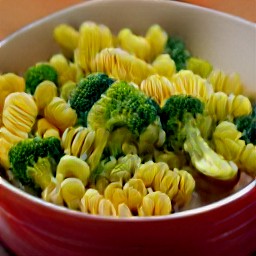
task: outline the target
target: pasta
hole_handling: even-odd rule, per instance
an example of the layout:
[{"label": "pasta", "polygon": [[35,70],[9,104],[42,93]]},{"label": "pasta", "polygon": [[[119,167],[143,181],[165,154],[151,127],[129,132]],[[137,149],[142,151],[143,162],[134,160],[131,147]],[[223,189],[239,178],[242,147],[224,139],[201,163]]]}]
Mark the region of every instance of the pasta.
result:
[{"label": "pasta", "polygon": [[165,100],[171,96],[172,89],[171,91],[172,85],[171,83],[166,77],[155,74],[150,76],[149,76],[144,80],[142,81],[140,85],[140,89],[147,95],[152,98],[161,106],[163,105]]},{"label": "pasta", "polygon": [[144,37],[133,34],[131,30],[127,28],[123,28],[125,29],[120,30],[117,36],[118,41],[118,45],[123,49],[139,58],[145,60],[146,62],[149,58],[150,50],[150,45],[149,43]]},{"label": "pasta", "polygon": [[81,69],[78,65],[74,63],[69,61],[63,54],[55,54],[50,58],[49,63],[57,70],[58,76],[58,83],[60,86],[61,87],[66,83],[70,81],[77,82],[83,77],[83,73]]},{"label": "pasta", "polygon": [[[204,198],[201,194],[207,186],[219,186],[211,183],[217,176],[205,180],[206,173],[198,173],[199,167],[195,163],[199,159],[197,164],[211,168],[209,162],[205,162],[202,154],[208,154],[199,150],[195,144],[188,142],[188,136],[199,138],[204,148],[211,150],[211,156],[220,158],[224,167],[230,165],[237,176],[233,180],[238,179],[241,171],[253,179],[256,174],[256,145],[243,139],[243,131],[239,131],[235,122],[236,118],[251,115],[255,107],[250,99],[242,94],[243,88],[239,75],[235,73],[229,75],[217,69],[205,60],[188,55],[184,68],[178,71],[175,62],[165,50],[167,41],[170,37],[160,25],[154,24],[149,27],[144,35],[136,34],[129,28],[122,28],[115,34],[105,25],[90,21],[86,21],[77,29],[67,24],[61,24],[54,29],[53,36],[61,51],[51,56],[48,61],[43,62],[55,70],[59,76],[55,81],[45,80],[36,85],[33,93],[27,89],[25,77],[10,73],[0,75],[0,165],[11,175],[13,167],[10,162],[9,153],[13,146],[27,139],[56,137],[63,152],[57,163],[46,158],[39,156],[36,163],[31,164],[26,170],[36,182],[40,190],[42,199],[57,205],[88,214],[117,217],[168,215],[198,205],[195,198]],[[156,118],[143,130],[136,135],[124,125],[124,115],[119,117],[116,127],[111,122],[109,127],[104,126],[102,118],[104,111],[102,106],[94,102],[92,114],[86,110],[83,114],[71,107],[72,95],[80,80],[93,73],[105,73],[111,80],[110,86],[117,80],[126,82],[142,94],[155,110]],[[182,95],[196,98],[206,108],[199,114],[195,114],[191,122],[194,132],[181,138],[188,130],[186,125],[179,136],[184,148],[180,150],[168,147],[170,135],[161,122],[163,107],[171,96]],[[131,118],[132,122],[141,121],[146,114],[143,108],[142,112]],[[109,95],[103,91],[100,98],[109,99]],[[113,111],[119,113],[121,108],[117,103]],[[180,121],[172,124],[175,128],[181,126]],[[218,163],[210,162],[218,171]],[[130,101],[136,108],[141,105]],[[209,203],[215,195],[209,195]],[[26,190],[29,185],[25,184],[22,188]],[[194,155],[188,154],[194,148]],[[53,171],[46,175],[45,170]],[[19,183],[13,177],[15,185]]]},{"label": "pasta", "polygon": [[113,47],[113,38],[112,34],[110,30],[107,26],[101,24],[99,25],[93,22],[86,22],[82,23],[79,29],[79,33],[78,46],[75,51],[77,64],[83,69],[85,73],[88,73],[92,71],[91,66],[91,62],[98,52],[99,53],[102,49]]},{"label": "pasta", "polygon": [[239,165],[241,169],[242,169],[252,175],[256,167],[255,157],[256,155],[256,147],[250,143],[246,145],[244,140],[241,139],[242,133],[237,130],[235,125],[232,122],[222,121],[216,128],[213,134],[213,141],[215,145],[217,152],[224,156],[227,160],[233,161]]},{"label": "pasta", "polygon": [[79,33],[76,29],[71,26],[67,24],[61,24],[57,26],[56,27],[53,32],[53,36],[55,40],[59,45],[62,49],[68,58],[73,56],[73,51],[77,48],[79,39]]},{"label": "pasta", "polygon": [[209,75],[207,79],[212,85],[215,92],[223,92],[227,94],[233,94],[238,95],[242,93],[242,86],[239,75],[237,73],[229,74],[229,75],[220,70],[213,70]]},{"label": "pasta", "polygon": [[58,128],[62,132],[64,132],[66,128],[72,126],[76,123],[77,119],[77,115],[75,111],[69,106],[65,100],[59,97],[54,97],[44,109],[44,116],[47,120]]},{"label": "pasta", "polygon": [[242,95],[229,95],[229,96],[223,92],[216,92],[211,95],[206,105],[207,110],[209,114],[219,121],[228,120],[232,120],[233,118],[241,116],[250,114],[252,110],[252,108],[250,100],[246,97]]},{"label": "pasta", "polygon": [[155,73],[155,72],[152,66],[143,60],[136,57],[130,54],[126,51],[120,48],[105,48],[100,52],[96,55],[92,62],[92,71],[97,72],[102,72],[106,73],[111,77],[122,80],[132,81],[136,84],[138,84],[149,75]]},{"label": "pasta", "polygon": [[213,89],[211,84],[207,82],[208,81],[204,79],[199,76],[194,74],[192,71],[186,70],[182,70],[177,73],[173,75],[171,81],[173,85],[171,91],[171,95],[180,94],[184,94],[194,96],[199,98],[203,100],[203,101],[207,101],[212,93],[213,93]]},{"label": "pasta", "polygon": [[[47,80],[42,82],[37,86],[37,87],[34,94],[34,99],[36,103],[38,110],[40,114],[43,114],[45,107],[51,102],[53,98],[58,96],[58,91],[57,93],[58,88],[57,87],[53,82]],[[42,98],[42,94],[46,91],[47,91],[47,94],[43,97]]]}]

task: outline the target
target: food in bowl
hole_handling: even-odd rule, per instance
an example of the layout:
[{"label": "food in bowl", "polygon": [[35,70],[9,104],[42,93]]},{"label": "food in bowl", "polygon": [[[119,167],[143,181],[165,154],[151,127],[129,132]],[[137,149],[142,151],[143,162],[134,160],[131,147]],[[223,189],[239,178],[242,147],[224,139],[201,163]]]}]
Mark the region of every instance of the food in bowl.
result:
[{"label": "food in bowl", "polygon": [[[209,192],[224,187],[211,182],[201,183],[202,192],[200,200],[193,200],[196,194],[192,193],[192,199],[189,206],[196,209],[173,209],[176,213],[159,216],[112,217],[85,213],[57,206],[21,190],[11,184],[5,178],[0,178],[0,239],[18,255],[104,255],[171,255],[188,255],[192,253],[198,255],[251,255],[255,250],[256,222],[255,215],[256,204],[255,197],[255,179],[241,171],[241,176],[237,185],[231,190],[233,180],[224,190],[210,194],[218,197],[209,198]],[[254,76],[254,39],[255,27],[250,23],[240,19],[206,9],[180,3],[176,1],[132,0],[107,0],[101,1],[93,0],[73,7],[45,18],[19,31],[1,43],[0,52],[1,64],[1,71],[6,73],[12,71],[18,74],[24,74],[28,67],[49,59],[60,51],[53,39],[53,30],[60,24],[69,24],[78,29],[80,24],[87,20],[107,25],[115,35],[123,28],[131,27],[135,34],[143,36],[152,24],[158,24],[171,35],[176,35],[183,39],[187,47],[194,56],[207,60],[227,74],[235,71],[239,72],[244,85],[243,95],[252,95],[255,99]],[[194,203],[199,201],[200,207]]]},{"label": "food in bowl", "polygon": [[252,181],[256,173],[256,142],[255,135],[256,105],[251,99],[243,94],[243,85],[237,72],[229,74],[215,68],[210,62],[193,55],[193,51],[188,50],[183,39],[169,34],[158,24],[151,24],[144,34],[137,34],[128,27],[123,27],[115,35],[107,25],[85,20],[77,29],[69,24],[58,24],[53,31],[53,36],[61,50],[46,60],[42,60],[29,67],[23,74],[7,73],[1,75],[0,85],[5,92],[1,98],[1,139],[3,146],[1,150],[0,163],[5,170],[4,174],[13,184],[49,202],[75,210],[97,215],[126,217],[139,216],[167,215],[207,204],[232,193],[239,188],[240,179]]}]

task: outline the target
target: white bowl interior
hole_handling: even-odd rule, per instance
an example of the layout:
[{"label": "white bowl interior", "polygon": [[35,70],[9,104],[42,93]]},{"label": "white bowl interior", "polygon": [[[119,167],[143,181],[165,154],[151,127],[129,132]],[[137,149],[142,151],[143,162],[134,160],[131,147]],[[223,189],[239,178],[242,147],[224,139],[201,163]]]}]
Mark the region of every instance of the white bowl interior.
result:
[{"label": "white bowl interior", "polygon": [[169,33],[183,38],[193,55],[202,57],[209,61],[216,67],[228,72],[238,72],[249,93],[255,94],[254,89],[256,77],[255,69],[256,53],[256,43],[255,24],[226,14],[188,4],[182,4],[178,2],[158,0],[157,6],[154,0],[98,0],[94,0],[72,7],[49,16],[24,28],[0,43],[0,72],[14,71],[19,72],[23,71],[28,66],[38,61],[47,59],[58,50],[57,45],[54,43],[52,35],[53,28],[60,23],[69,23],[77,28],[83,21],[90,20],[105,24],[110,27],[112,31],[117,32],[120,28],[129,27],[137,33],[144,33],[149,26],[154,23],[158,23]]}]

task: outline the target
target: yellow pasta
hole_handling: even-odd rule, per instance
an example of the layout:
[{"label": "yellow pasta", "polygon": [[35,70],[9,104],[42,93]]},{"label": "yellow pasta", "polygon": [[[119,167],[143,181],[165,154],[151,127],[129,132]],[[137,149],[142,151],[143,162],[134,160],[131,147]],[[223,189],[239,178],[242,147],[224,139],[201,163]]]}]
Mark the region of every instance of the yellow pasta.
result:
[{"label": "yellow pasta", "polygon": [[252,108],[250,100],[246,97],[242,95],[228,95],[223,92],[216,92],[211,95],[207,103],[206,104],[206,111],[208,111],[208,114],[212,116],[215,120],[219,121],[228,120],[233,120],[233,118],[241,116],[250,114],[252,110]]},{"label": "yellow pasta", "polygon": [[53,32],[53,36],[55,40],[59,45],[61,48],[63,52],[68,58],[72,58],[74,54],[74,50],[77,48],[79,39],[79,32],[73,27],[67,24],[61,24],[57,26],[56,26]]},{"label": "yellow pasta", "polygon": [[92,147],[95,137],[95,131],[92,131],[85,127],[80,126],[76,128],[72,127],[67,128],[64,132],[62,136],[62,146],[64,149],[65,154],[72,155],[79,157],[84,160],[86,160],[93,150]]},{"label": "yellow pasta", "polygon": [[244,140],[241,139],[242,133],[237,130],[236,126],[232,122],[222,121],[216,128],[213,134],[213,140],[215,147],[216,152],[222,155],[226,159],[234,162],[238,165],[240,169],[246,172],[250,175],[255,176],[256,172],[256,163],[255,159],[256,155],[256,146],[250,143],[246,145]]},{"label": "yellow pasta", "polygon": [[57,167],[56,174],[56,180],[59,184],[60,183],[66,178],[73,177],[78,178],[86,187],[86,183],[87,185],[90,174],[90,168],[86,162],[74,156],[66,155],[64,155],[60,160]]},{"label": "yellow pasta", "polygon": [[30,132],[36,120],[38,112],[37,106],[32,96],[23,92],[16,92],[9,94],[5,100],[2,119],[4,125],[9,131],[18,136],[23,138],[27,138],[27,134]]},{"label": "yellow pasta", "polygon": [[237,163],[243,150],[245,146],[245,142],[244,141],[240,139],[242,135],[236,128],[235,124],[231,122],[225,121],[223,121],[218,124],[213,134],[213,144],[214,142],[216,152],[220,154],[226,159],[231,161],[231,160]]},{"label": "yellow pasta", "polygon": [[117,214],[115,209],[111,201],[103,197],[103,195],[100,195],[98,191],[94,189],[91,188],[87,190],[86,191],[84,195],[81,200],[81,205],[80,207],[82,212],[93,214],[101,215],[106,216],[116,216]]},{"label": "yellow pasta", "polygon": [[13,73],[5,73],[7,74],[0,75],[0,116],[0,128],[2,125],[2,114],[5,100],[8,95],[13,92],[23,92],[25,89],[25,82],[24,78]]},{"label": "yellow pasta", "polygon": [[221,91],[227,94],[233,94],[238,95],[242,93],[243,89],[243,87],[241,83],[240,76],[236,73],[229,74],[229,75],[220,70],[213,70],[209,75],[207,79],[212,85],[215,92],[217,92]]},{"label": "yellow pasta", "polygon": [[56,182],[56,179],[53,179],[48,185],[41,193],[42,199],[48,202],[50,202],[54,204],[62,206],[64,205],[64,201],[62,196],[61,193],[61,184]]},{"label": "yellow pasta", "polygon": [[251,143],[246,145],[243,152],[242,152],[239,161],[240,159],[240,164],[241,164],[240,168],[245,171],[250,175],[252,175],[252,177],[255,177],[256,175],[256,160],[255,162],[256,156],[256,146]]},{"label": "yellow pasta", "polygon": [[140,85],[140,89],[148,96],[152,98],[161,106],[163,106],[165,102],[165,100],[169,98],[171,96],[172,92],[172,85],[171,83],[166,77],[158,75],[159,74],[156,74],[149,76],[144,80],[142,81]]},{"label": "yellow pasta", "polygon": [[65,83],[70,81],[77,82],[83,77],[83,73],[79,66],[75,63],[69,61],[64,55],[60,54],[55,54],[50,58],[49,62],[56,70],[58,74],[58,83],[61,88]]},{"label": "yellow pasta", "polygon": [[61,189],[61,192],[60,192],[63,199],[63,200],[69,209],[78,210],[80,209],[80,204],[81,200],[85,193],[85,189],[84,185],[80,179],[76,178],[66,178],[66,179],[62,181],[60,185]]},{"label": "yellow pasta", "polygon": [[124,182],[128,181],[133,175],[136,170],[139,166],[141,162],[141,158],[136,155],[135,155],[130,154],[123,157],[120,157],[117,162],[116,166],[111,170],[109,174],[109,178],[110,182],[120,182],[118,181]]},{"label": "yellow pasta", "polygon": [[148,29],[145,36],[146,40],[149,42],[150,46],[150,58],[151,62],[153,60],[164,51],[164,48],[166,44],[168,38],[168,34],[167,33],[160,25],[156,24],[152,25],[148,28]]},{"label": "yellow pasta", "polygon": [[0,166],[1,164],[4,168],[8,169],[10,165],[9,160],[8,154],[11,147],[20,141],[21,141],[25,138],[16,135],[9,131],[7,128],[3,126],[3,127],[0,128],[0,146],[1,144],[0,151]]},{"label": "yellow pasta", "polygon": [[182,70],[177,73],[173,75],[171,81],[173,85],[171,91],[171,95],[182,94],[190,95],[196,97],[197,97],[203,101],[207,101],[212,93],[213,93],[213,89],[211,84],[206,80],[195,74],[192,71],[188,70]]},{"label": "yellow pasta", "polygon": [[53,136],[59,138],[60,138],[60,134],[58,129],[53,125],[45,118],[40,118],[42,119],[37,120],[36,125],[36,129],[35,134],[40,137],[45,138]]},{"label": "yellow pasta", "polygon": [[159,191],[155,191],[148,194],[143,198],[142,203],[142,204],[139,209],[138,214],[140,216],[149,216],[166,215],[170,214],[172,210],[172,207],[171,202],[169,198],[166,194]]},{"label": "yellow pasta", "polygon": [[135,55],[137,57],[146,61],[148,61],[150,52],[151,51],[149,42],[143,37],[141,36],[135,35],[131,30],[127,28],[124,28],[120,30],[117,36],[119,47],[120,47],[131,54]]},{"label": "yellow pasta", "polygon": [[169,79],[173,78],[172,77],[176,72],[176,67],[175,63],[171,58],[169,54],[159,54],[152,63],[152,65],[158,75],[166,77]]},{"label": "yellow pasta", "polygon": [[129,82],[133,82],[136,84],[140,84],[143,79],[155,72],[152,66],[144,61],[138,58],[119,48],[105,48],[100,52],[96,55],[92,62],[92,71],[97,72],[103,72],[107,74],[111,77],[121,80],[125,80]]},{"label": "yellow pasta", "polygon": [[[195,187],[195,182],[192,176],[188,173],[184,171],[176,169],[173,171],[171,171],[166,163],[162,162],[155,163],[149,160],[147,163],[141,165],[135,172],[134,178],[142,179],[146,187],[151,187],[155,191],[160,191],[167,194],[172,201],[175,197],[179,198],[178,202],[180,206],[188,202]],[[183,194],[183,197],[178,195]],[[187,176],[182,176],[185,175]]]},{"label": "yellow pasta", "polygon": [[167,164],[168,164],[169,169],[180,168],[181,168],[186,164],[186,160],[185,155],[181,153],[179,154],[172,151],[168,151],[167,149],[161,150],[154,149],[154,160],[156,163],[159,162],[163,162]]},{"label": "yellow pasta", "polygon": [[[37,106],[38,110],[40,114],[43,114],[44,110],[45,107],[51,102],[53,98],[58,96],[57,86],[51,81],[46,80],[42,82],[37,86],[33,96]],[[41,96],[44,95],[43,97]],[[46,92],[48,93],[45,93]]]},{"label": "yellow pasta", "polygon": [[75,89],[77,85],[76,83],[72,81],[67,81],[69,82],[65,82],[60,89],[60,97],[62,98],[67,102],[69,101],[70,97],[71,94],[74,89]]},{"label": "yellow pasta", "polygon": [[76,123],[77,119],[77,115],[75,111],[69,105],[65,100],[59,97],[54,97],[51,101],[44,109],[44,117],[51,123],[55,126],[62,132],[64,132],[66,128],[73,126]]},{"label": "yellow pasta", "polygon": [[79,34],[78,47],[75,52],[76,58],[75,56],[75,60],[78,62],[77,63],[83,70],[86,74],[92,71],[91,66],[91,62],[92,60],[96,55],[98,53],[103,49],[111,47],[113,47],[113,37],[111,32],[109,28],[106,26],[102,24],[98,24],[89,21],[87,22],[82,23],[79,29]]}]

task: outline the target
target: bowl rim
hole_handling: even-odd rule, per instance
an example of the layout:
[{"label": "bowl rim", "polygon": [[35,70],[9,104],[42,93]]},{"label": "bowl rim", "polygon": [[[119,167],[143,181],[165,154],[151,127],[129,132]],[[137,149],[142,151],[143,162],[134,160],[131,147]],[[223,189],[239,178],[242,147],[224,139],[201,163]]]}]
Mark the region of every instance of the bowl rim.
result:
[{"label": "bowl rim", "polygon": [[[241,198],[256,189],[256,178],[247,185],[235,193],[217,201],[206,205],[168,215],[160,216],[151,216],[145,217],[133,216],[128,218],[126,217],[118,217],[94,215],[72,210],[66,207],[60,206],[47,202],[40,198],[32,195],[16,187],[10,183],[4,178],[0,176],[0,190],[3,187],[13,193],[37,205],[40,205],[56,212],[62,213],[62,214],[75,216],[84,219],[92,219],[106,221],[125,221],[129,222],[138,221],[153,221],[177,219],[190,217],[195,215],[199,215],[231,203]],[[100,4],[104,2],[104,4],[108,3],[123,2],[129,3],[134,2],[138,2],[138,0],[89,0],[88,1],[79,3],[73,5],[52,13],[47,16],[34,21],[20,28],[0,41],[0,48],[24,32],[30,29],[50,20],[55,17],[65,15],[65,13],[73,12],[78,9],[84,6]],[[246,24],[248,26],[252,27],[256,30],[256,24],[241,17],[235,16],[235,15],[193,4],[176,1],[164,0],[139,0],[140,2],[150,3],[159,2],[163,4],[178,6],[181,8],[189,8],[200,11],[219,16],[223,18]]]},{"label": "bowl rim", "polygon": [[206,213],[210,211],[216,210],[221,207],[226,206],[231,203],[233,203],[237,200],[245,196],[251,192],[256,192],[256,178],[246,186],[233,194],[226,197],[215,202],[202,206],[174,213],[168,215],[158,216],[139,216],[125,217],[105,216],[95,215],[78,211],[73,210],[63,206],[56,205],[52,203],[43,200],[43,199],[30,194],[17,187],[16,187],[0,176],[0,192],[2,186],[10,192],[17,195],[25,200],[32,201],[34,205],[39,205],[50,210],[54,212],[81,218],[84,219],[93,219],[107,221],[127,221],[131,222],[136,221],[156,221],[178,219],[191,217],[196,215],[200,215]]}]

